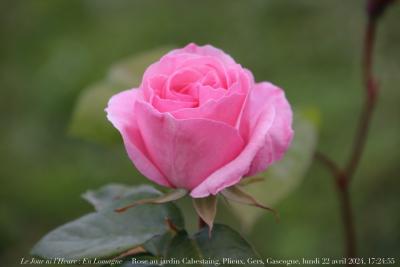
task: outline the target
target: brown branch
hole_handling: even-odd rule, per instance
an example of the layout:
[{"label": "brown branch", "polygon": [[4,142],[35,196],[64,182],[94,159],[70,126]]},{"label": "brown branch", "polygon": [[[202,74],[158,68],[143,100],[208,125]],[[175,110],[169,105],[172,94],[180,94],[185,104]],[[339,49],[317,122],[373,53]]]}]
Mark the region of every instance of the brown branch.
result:
[{"label": "brown branch", "polygon": [[356,257],[357,253],[356,239],[356,235],[355,230],[353,218],[352,207],[350,199],[349,188],[345,187],[341,190],[339,190],[339,201],[341,206],[342,222],[343,220],[345,242],[346,250],[346,257],[351,258]]},{"label": "brown branch", "polygon": [[343,220],[347,257],[356,257],[356,237],[353,219],[349,190],[349,186],[352,179],[361,159],[367,139],[373,112],[378,95],[379,89],[373,74],[373,52],[375,40],[376,26],[377,21],[384,11],[394,0],[369,0],[367,8],[368,14],[368,21],[366,26],[365,35],[362,67],[363,65],[363,78],[365,90],[365,94],[363,106],[355,135],[352,149],[345,168],[341,169],[336,162],[331,159],[327,156],[320,152],[316,152],[315,158],[325,165],[332,174],[335,180],[338,191],[339,201],[341,205],[342,220]]},{"label": "brown branch", "polygon": [[342,217],[344,232],[345,243],[346,249],[345,249],[347,257],[356,257],[356,237],[352,213],[352,209],[350,200],[349,189],[349,182],[347,174],[341,170],[337,164],[331,159],[329,157],[318,151],[315,154],[315,158],[327,167],[327,169],[331,172],[336,184]]},{"label": "brown branch", "polygon": [[346,168],[347,178],[351,180],[358,165],[362,155],[366,142],[369,128],[378,93],[378,87],[373,76],[372,69],[373,60],[372,58],[375,36],[376,25],[375,20],[369,19],[366,29],[363,60],[363,68],[365,92],[364,102],[361,115],[360,116],[358,127],[354,139],[353,148]]},{"label": "brown branch", "polygon": [[327,168],[332,174],[335,179],[340,176],[342,176],[342,171],[336,163],[326,155],[323,153],[319,151],[316,151],[314,156],[315,158],[316,159],[326,166]]}]

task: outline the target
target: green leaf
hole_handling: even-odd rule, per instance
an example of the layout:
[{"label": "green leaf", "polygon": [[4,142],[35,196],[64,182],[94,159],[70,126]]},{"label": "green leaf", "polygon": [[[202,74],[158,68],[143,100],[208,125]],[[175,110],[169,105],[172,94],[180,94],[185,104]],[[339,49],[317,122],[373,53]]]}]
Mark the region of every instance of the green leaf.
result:
[{"label": "green leaf", "polygon": [[[96,190],[89,190],[82,195],[82,197],[94,206],[97,211],[101,209],[109,206],[112,202],[125,197],[138,191],[147,190],[145,191],[153,192],[158,195],[159,191],[150,186],[144,185],[138,187],[134,187],[120,184],[108,184]],[[165,256],[166,247],[175,234],[178,229],[174,229],[170,227],[169,231],[164,234],[155,236],[149,240],[145,242],[142,246],[148,253],[159,256]],[[178,189],[166,194],[156,197],[156,199],[171,201],[184,196],[187,192],[186,190]],[[142,202],[147,200],[145,199],[143,200],[139,200],[136,202]],[[169,223],[173,223],[172,221]],[[177,227],[176,225],[173,227]],[[152,202],[148,203],[151,204]]]},{"label": "green leaf", "polygon": [[117,93],[131,88],[135,88],[139,86],[143,73],[148,66],[156,61],[171,49],[170,47],[162,47],[133,56],[112,66],[107,75],[102,81],[97,82],[83,90],[78,98],[72,117],[68,131],[68,133],[72,136],[108,144],[120,142],[120,138],[118,133],[108,121],[104,111],[111,96]]},{"label": "green leaf", "polygon": [[[205,227],[192,236],[189,236],[186,231],[181,231],[168,240],[164,248],[166,252],[161,254],[153,253],[153,254],[161,257],[155,257],[147,255],[139,255],[132,258],[138,261],[146,261],[142,264],[132,263],[132,259],[128,259],[121,267],[126,267],[133,266],[137,267],[162,266],[192,266],[196,267],[203,266],[249,266],[265,266],[257,252],[254,251],[250,244],[235,231],[226,225],[215,224],[210,238],[208,231]],[[159,265],[151,264],[155,261],[159,264],[161,259],[170,260],[168,264]],[[188,262],[194,260],[197,262]]]},{"label": "green leaf", "polygon": [[[181,262],[169,265],[167,266],[189,266],[189,263],[183,260],[198,260],[198,262],[191,263],[190,266],[264,266],[258,254],[253,249],[247,241],[243,239],[240,235],[229,227],[224,225],[216,224],[213,229],[211,237],[210,237],[206,228],[201,229],[198,233],[190,237],[183,231],[177,234],[171,242],[167,252],[167,259],[177,259]],[[215,264],[215,261],[219,261],[219,265]],[[258,264],[254,263],[258,260]]]},{"label": "green leaf", "polygon": [[[279,162],[269,167],[267,171],[256,176],[259,178],[264,178],[264,180],[260,179],[255,183],[250,182],[245,187],[245,191],[261,203],[268,206],[274,205],[285,197],[297,187],[301,183],[304,176],[312,161],[317,139],[317,130],[313,120],[309,119],[303,115],[295,112],[294,123],[293,127],[295,132],[294,138],[291,146],[283,159]],[[260,216],[266,212],[256,208],[248,208],[241,205],[232,203],[231,207],[241,222],[244,228],[249,230]],[[243,184],[247,184],[246,179],[244,179]]]},{"label": "green leaf", "polygon": [[82,195],[83,198],[91,204],[92,204],[97,211],[101,209],[109,206],[112,202],[138,192],[146,192],[153,193],[157,195],[159,194],[159,191],[154,188],[150,186],[145,185],[137,186],[129,186],[121,184],[108,184],[96,190],[89,190]]},{"label": "green leaf", "polygon": [[162,235],[156,236],[151,239],[144,244],[143,247],[147,252],[155,256],[165,257],[168,246],[176,234],[175,232],[170,231]]},{"label": "green leaf", "polygon": [[[109,205],[103,205],[99,211],[91,213],[57,228],[49,233],[38,242],[32,250],[31,254],[45,258],[51,258],[60,257],[68,259],[97,258],[104,258],[115,256],[135,247],[143,244],[155,236],[162,235],[170,230],[164,219],[168,218],[176,225],[181,228],[183,227],[183,219],[177,207],[171,203],[159,205],[143,205],[127,211],[123,213],[115,213],[115,208],[131,203],[140,199],[155,197],[162,194],[151,187],[143,186],[135,189],[127,189],[130,193],[120,199],[112,201]],[[97,198],[97,200],[102,199],[108,199],[108,194],[106,198]]]}]

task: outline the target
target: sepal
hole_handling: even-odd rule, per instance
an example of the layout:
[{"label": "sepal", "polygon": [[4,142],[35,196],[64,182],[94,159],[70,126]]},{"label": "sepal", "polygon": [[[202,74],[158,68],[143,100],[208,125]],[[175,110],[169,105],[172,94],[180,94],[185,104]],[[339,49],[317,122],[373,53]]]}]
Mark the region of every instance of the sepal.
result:
[{"label": "sepal", "polygon": [[211,234],[217,209],[217,196],[213,195],[211,195],[205,198],[194,198],[193,200],[193,204],[196,211],[199,217],[208,225],[209,229],[209,236],[211,236]]},{"label": "sepal", "polygon": [[249,194],[244,191],[238,186],[233,186],[225,189],[221,192],[224,197],[229,200],[242,204],[253,206],[264,209],[265,210],[271,211],[274,215],[276,220],[279,221],[279,215],[277,211],[270,207],[264,205],[260,203],[253,197]]},{"label": "sepal", "polygon": [[116,212],[123,212],[131,208],[133,208],[139,205],[150,204],[162,204],[174,201],[179,199],[187,195],[188,191],[185,189],[177,189],[165,194],[158,197],[146,199],[139,200],[129,205],[115,209]]}]

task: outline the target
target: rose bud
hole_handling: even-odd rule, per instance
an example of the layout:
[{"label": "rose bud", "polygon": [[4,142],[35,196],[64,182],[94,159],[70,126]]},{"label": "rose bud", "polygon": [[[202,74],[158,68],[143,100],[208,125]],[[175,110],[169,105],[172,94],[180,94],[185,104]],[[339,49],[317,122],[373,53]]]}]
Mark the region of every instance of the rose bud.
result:
[{"label": "rose bud", "polygon": [[369,16],[370,19],[374,20],[378,18],[383,14],[386,9],[390,4],[394,3],[394,0],[368,0],[367,5],[367,12]]}]

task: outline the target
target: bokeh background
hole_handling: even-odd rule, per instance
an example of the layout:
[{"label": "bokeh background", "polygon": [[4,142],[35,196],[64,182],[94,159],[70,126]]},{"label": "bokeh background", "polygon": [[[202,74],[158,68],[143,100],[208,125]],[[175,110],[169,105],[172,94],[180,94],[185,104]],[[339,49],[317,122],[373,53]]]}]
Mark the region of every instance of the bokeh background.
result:
[{"label": "bokeh background", "polygon": [[[0,180],[0,265],[5,266],[18,266],[21,257],[28,257],[30,249],[37,240],[51,229],[91,210],[90,206],[79,197],[85,190],[113,182],[132,184],[147,183],[146,179],[136,171],[126,156],[121,142],[116,145],[106,145],[69,136],[68,129],[76,102],[82,89],[103,78],[112,63],[137,53],[162,46],[183,46],[190,42],[201,44],[212,44],[225,50],[244,66],[252,70],[257,80],[269,80],[283,87],[291,103],[298,107],[312,107],[319,110],[320,118],[318,147],[340,162],[347,160],[363,96],[360,67],[363,32],[365,21],[365,1],[325,0],[271,0],[197,1],[171,0],[167,1],[43,0],[0,1]],[[380,22],[376,51],[376,69],[381,87],[381,94],[371,127],[370,137],[351,191],[354,209],[360,256],[399,256],[400,246],[400,166],[400,104],[400,5],[394,5]],[[332,179],[323,167],[314,162],[299,187],[276,206],[281,214],[281,222],[277,224],[271,216],[263,216],[246,236],[263,256],[287,259],[302,257],[341,257],[343,253],[341,224],[336,193]],[[230,224],[232,220],[222,218],[218,221]]]}]

